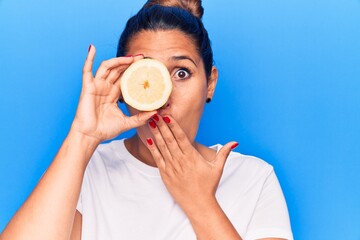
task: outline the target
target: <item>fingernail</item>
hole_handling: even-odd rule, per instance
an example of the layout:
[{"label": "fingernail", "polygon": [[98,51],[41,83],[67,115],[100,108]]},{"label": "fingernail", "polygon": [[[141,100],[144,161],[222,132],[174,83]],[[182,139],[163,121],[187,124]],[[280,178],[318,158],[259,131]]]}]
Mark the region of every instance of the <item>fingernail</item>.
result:
[{"label": "fingernail", "polygon": [[138,54],[133,57],[143,56],[144,58],[144,55],[142,54]]},{"label": "fingernail", "polygon": [[92,45],[91,43],[88,48],[88,52],[90,52]]},{"label": "fingernail", "polygon": [[235,149],[239,144],[238,143],[234,143],[231,147],[231,150]]},{"label": "fingernail", "polygon": [[151,138],[147,138],[147,142],[150,146],[153,145],[153,140]]},{"label": "fingernail", "polygon": [[149,122],[149,124],[151,127],[151,128],[155,129],[156,128],[156,124],[153,120]]},{"label": "fingernail", "polygon": [[154,114],[152,118],[157,122],[159,121],[159,116],[156,114]]},{"label": "fingernail", "polygon": [[124,56],[126,57],[133,57],[133,55],[129,54],[129,55]]},{"label": "fingernail", "polygon": [[169,117],[165,116],[164,118],[163,116],[163,119],[166,123],[170,123],[171,121]]}]

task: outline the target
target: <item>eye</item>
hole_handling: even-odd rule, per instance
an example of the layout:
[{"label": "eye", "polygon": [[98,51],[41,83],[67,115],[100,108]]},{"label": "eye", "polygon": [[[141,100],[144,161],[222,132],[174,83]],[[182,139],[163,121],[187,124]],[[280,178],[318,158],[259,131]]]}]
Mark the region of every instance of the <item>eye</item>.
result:
[{"label": "eye", "polygon": [[174,79],[175,78],[177,80],[181,80],[188,79],[191,75],[190,71],[188,69],[182,68],[178,70],[175,73]]}]

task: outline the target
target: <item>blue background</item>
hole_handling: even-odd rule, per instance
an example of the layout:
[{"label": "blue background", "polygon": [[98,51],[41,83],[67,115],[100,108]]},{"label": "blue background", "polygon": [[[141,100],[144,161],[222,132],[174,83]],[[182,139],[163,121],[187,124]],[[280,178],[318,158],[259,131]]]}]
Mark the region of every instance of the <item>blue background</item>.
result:
[{"label": "blue background", "polygon": [[[240,0],[204,0],[205,13],[204,20],[211,37],[216,61],[220,75],[215,97],[211,103],[207,105],[197,139],[208,145],[235,140],[240,143],[238,151],[263,158],[274,166],[283,188],[288,205],[295,239],[325,239],[360,240],[360,234],[360,21],[360,1],[356,0]],[[0,232],[30,193],[54,156],[67,133],[75,111],[81,85],[81,70],[90,42],[97,47],[96,67],[101,61],[115,56],[118,38],[127,18],[136,12],[145,1],[105,0],[56,1],[34,0],[0,0],[0,152]]]}]

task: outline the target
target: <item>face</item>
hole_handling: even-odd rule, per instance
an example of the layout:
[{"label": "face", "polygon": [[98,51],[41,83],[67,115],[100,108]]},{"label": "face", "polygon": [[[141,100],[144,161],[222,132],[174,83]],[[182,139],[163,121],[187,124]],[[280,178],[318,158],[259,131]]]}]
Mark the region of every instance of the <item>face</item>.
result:
[{"label": "face", "polygon": [[[217,77],[217,71],[214,66],[209,80],[207,82],[203,61],[196,48],[192,39],[180,31],[176,30],[168,30],[164,31],[143,31],[134,36],[130,41],[129,48],[127,54],[135,55],[142,54],[146,57],[155,59],[165,64],[172,78],[173,84],[173,89],[168,101],[158,112],[160,116],[171,115],[179,124],[187,135],[190,141],[194,141],[196,135],[206,99],[212,97],[216,83]],[[151,137],[149,126],[142,126],[137,129],[137,133],[144,143],[145,139]],[[132,116],[139,111],[128,106],[128,110]]]}]

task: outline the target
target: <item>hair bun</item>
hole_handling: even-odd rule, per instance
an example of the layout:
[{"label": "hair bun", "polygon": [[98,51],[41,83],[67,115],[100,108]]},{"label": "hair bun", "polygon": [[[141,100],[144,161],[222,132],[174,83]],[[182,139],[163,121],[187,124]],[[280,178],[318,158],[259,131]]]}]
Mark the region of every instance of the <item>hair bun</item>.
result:
[{"label": "hair bun", "polygon": [[202,18],[204,11],[201,0],[148,0],[146,4],[145,2],[144,8],[148,8],[154,5],[159,5],[173,7],[178,7],[183,9],[189,12],[200,19]]}]

